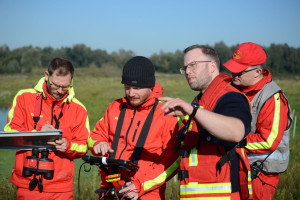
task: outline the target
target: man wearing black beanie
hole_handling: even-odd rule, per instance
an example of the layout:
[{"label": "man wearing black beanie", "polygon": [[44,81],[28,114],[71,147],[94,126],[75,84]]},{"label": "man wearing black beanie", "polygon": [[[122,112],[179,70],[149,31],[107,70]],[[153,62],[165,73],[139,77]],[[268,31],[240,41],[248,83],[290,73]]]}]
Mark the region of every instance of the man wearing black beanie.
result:
[{"label": "man wearing black beanie", "polygon": [[[162,96],[163,90],[160,84],[155,82],[155,67],[149,59],[141,56],[136,56],[129,60],[123,67],[122,80],[122,85],[124,83],[125,97],[114,101],[109,105],[102,119],[97,122],[95,128],[91,133],[89,141],[89,147],[92,153],[97,156],[105,156],[116,159],[129,160],[139,165],[139,170],[130,178],[131,182],[123,183],[124,188],[120,192],[125,194],[124,198],[148,200],[159,199],[165,199],[165,181],[171,178],[176,172],[178,165],[178,154],[176,150],[176,134],[178,130],[178,122],[176,117],[165,117],[164,112],[160,109],[164,103],[158,101],[158,98]],[[101,170],[101,176],[102,182],[100,188],[109,188],[110,186],[105,179],[106,174]],[[105,192],[99,198],[110,199]],[[122,185],[122,180],[117,182]]]}]

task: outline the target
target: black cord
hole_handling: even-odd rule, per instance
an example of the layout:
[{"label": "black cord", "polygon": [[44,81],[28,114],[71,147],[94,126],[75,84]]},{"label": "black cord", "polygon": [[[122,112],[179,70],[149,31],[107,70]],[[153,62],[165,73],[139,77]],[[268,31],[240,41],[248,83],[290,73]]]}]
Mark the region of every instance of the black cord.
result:
[{"label": "black cord", "polygon": [[[78,182],[78,200],[80,200],[80,179],[81,169],[83,165],[87,164],[87,162],[85,162],[81,164],[79,169]],[[91,169],[90,167],[88,171],[85,167],[84,170],[85,172],[89,172]]]}]

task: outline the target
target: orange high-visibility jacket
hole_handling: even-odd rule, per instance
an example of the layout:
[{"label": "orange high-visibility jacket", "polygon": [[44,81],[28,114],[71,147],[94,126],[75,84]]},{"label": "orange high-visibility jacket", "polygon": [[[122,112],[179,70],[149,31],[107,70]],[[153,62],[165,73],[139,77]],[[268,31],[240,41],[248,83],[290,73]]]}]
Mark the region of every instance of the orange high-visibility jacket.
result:
[{"label": "orange high-visibility jacket", "polygon": [[[165,183],[166,179],[171,178],[175,173],[179,164],[179,157],[175,147],[176,143],[175,135],[178,128],[178,121],[176,117],[168,117],[164,116],[164,111],[160,109],[163,104],[162,102],[158,102],[148,134],[139,161],[138,160],[139,169],[132,179],[139,193],[140,199],[164,199]],[[121,131],[116,153],[115,159],[130,160],[145,121],[157,98],[162,96],[163,91],[161,86],[157,82],[152,93],[141,106],[134,108],[127,104],[123,125]],[[127,103],[126,98],[113,101],[108,107],[103,117],[96,123],[95,130],[91,131],[89,142],[89,147],[92,153],[94,153],[93,148],[96,145],[100,142],[106,142],[111,146],[114,138],[119,115],[123,104]],[[105,188],[110,187],[105,180],[105,174],[101,172],[102,183],[101,187]],[[168,159],[163,158],[168,157]]]},{"label": "orange high-visibility jacket", "polygon": [[[213,136],[206,133],[193,119],[189,129],[183,141],[182,150],[189,153],[181,154],[182,158],[181,159],[179,175],[180,181],[180,199],[206,199],[210,198],[219,199],[230,199],[232,191],[231,175],[231,161],[226,162],[220,169],[218,163],[222,157],[226,154],[225,141],[213,142]],[[208,110],[213,111],[219,100],[225,95],[231,95],[228,93],[239,93],[241,96],[241,100],[236,103],[241,103],[241,101],[247,101],[240,92],[230,85],[231,77],[226,74],[219,74],[212,82],[202,96],[200,94],[196,97],[201,108]],[[236,159],[238,157],[239,169],[235,172],[239,173],[239,184],[242,199],[252,199],[252,190],[250,168],[248,159],[242,148],[235,148]],[[251,121],[250,105],[249,106],[248,115]]]},{"label": "orange high-visibility jacket", "polygon": [[[47,123],[52,124],[55,128],[56,122],[53,118],[55,114],[57,118],[62,110],[62,106],[64,103],[63,115],[59,121],[59,128],[63,133],[62,137],[67,139],[68,144],[65,152],[55,151],[49,153],[49,159],[53,159],[54,163],[54,176],[52,180],[43,179],[43,192],[62,192],[73,191],[73,186],[74,164],[73,159],[79,158],[87,152],[87,141],[89,134],[89,123],[86,108],[74,97],[75,93],[71,87],[63,99],[57,100],[54,98],[47,92],[45,78],[42,78],[33,89],[20,90],[15,97],[8,114],[8,122],[3,131],[11,132],[34,131],[40,131],[42,126]],[[10,181],[18,187],[25,188],[29,188],[29,183],[33,176],[29,177],[23,177],[22,174],[25,157],[33,155],[31,151],[17,150],[14,167]],[[34,129],[34,122],[33,118],[37,95],[43,95],[42,101],[41,114],[35,130]],[[37,175],[38,180],[41,175]],[[34,190],[38,190],[37,186]]]}]

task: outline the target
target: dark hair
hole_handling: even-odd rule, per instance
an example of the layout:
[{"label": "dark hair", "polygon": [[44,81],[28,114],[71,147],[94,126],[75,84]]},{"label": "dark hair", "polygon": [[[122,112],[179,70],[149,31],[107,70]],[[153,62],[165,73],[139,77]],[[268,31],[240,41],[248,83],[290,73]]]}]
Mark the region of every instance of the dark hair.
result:
[{"label": "dark hair", "polygon": [[62,58],[55,58],[49,63],[48,70],[50,76],[51,76],[55,70],[59,69],[58,74],[56,75],[60,76],[64,76],[68,74],[69,73],[71,73],[72,78],[74,74],[74,68],[72,64],[69,60]]},{"label": "dark hair", "polygon": [[209,56],[212,60],[216,62],[218,69],[220,65],[220,60],[218,55],[215,49],[209,46],[203,45],[196,45],[198,44],[187,47],[184,51],[184,55],[185,54],[190,51],[194,49],[201,49],[203,53],[204,54]]}]

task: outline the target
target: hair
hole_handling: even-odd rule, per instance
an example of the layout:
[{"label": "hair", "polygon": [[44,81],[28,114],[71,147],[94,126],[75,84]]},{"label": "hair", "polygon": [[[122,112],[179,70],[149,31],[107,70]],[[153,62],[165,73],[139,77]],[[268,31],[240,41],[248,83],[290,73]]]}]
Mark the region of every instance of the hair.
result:
[{"label": "hair", "polygon": [[185,54],[190,51],[194,49],[201,49],[203,54],[207,55],[208,56],[214,61],[215,61],[219,70],[220,66],[220,60],[218,55],[215,49],[209,46],[203,45],[196,45],[198,44],[187,47],[184,51],[184,55]]},{"label": "hair", "polygon": [[72,78],[74,74],[74,68],[72,64],[69,60],[62,58],[55,58],[49,63],[48,70],[50,76],[52,75],[54,71],[58,69],[58,71],[57,75],[60,76],[64,76],[68,74],[69,73],[71,73]]}]

